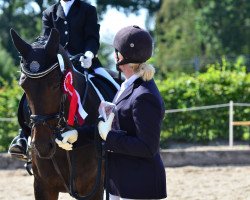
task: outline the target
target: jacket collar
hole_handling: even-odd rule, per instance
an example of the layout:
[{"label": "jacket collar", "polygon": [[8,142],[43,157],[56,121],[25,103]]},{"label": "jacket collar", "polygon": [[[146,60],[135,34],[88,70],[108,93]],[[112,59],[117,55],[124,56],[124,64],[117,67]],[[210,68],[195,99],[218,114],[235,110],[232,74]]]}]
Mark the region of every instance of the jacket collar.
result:
[{"label": "jacket collar", "polygon": [[[57,10],[56,15],[61,18],[65,20],[66,18],[65,14],[63,10],[63,8],[60,3],[60,0],[57,4]],[[72,15],[73,11],[71,10],[75,10],[75,7],[79,7],[80,5],[80,0],[75,0],[70,9],[68,13],[67,18],[71,15]]]},{"label": "jacket collar", "polygon": [[[130,96],[135,88],[139,87],[142,83],[144,81],[140,78],[137,78],[134,82],[134,83],[129,86],[121,95],[117,100],[115,103],[113,100],[113,104],[114,103],[117,105],[118,104],[124,99],[128,96]],[[117,98],[115,96],[114,100]],[[117,97],[118,92],[116,95]]]},{"label": "jacket collar", "polygon": [[60,0],[57,4],[57,10],[56,15],[61,18],[64,19],[66,18],[64,13],[63,8],[60,3]]},{"label": "jacket collar", "polygon": [[66,18],[70,18],[73,14],[74,16],[74,13],[79,12],[82,12],[82,10],[80,11],[80,0],[75,0],[70,9],[67,16],[66,17]]}]

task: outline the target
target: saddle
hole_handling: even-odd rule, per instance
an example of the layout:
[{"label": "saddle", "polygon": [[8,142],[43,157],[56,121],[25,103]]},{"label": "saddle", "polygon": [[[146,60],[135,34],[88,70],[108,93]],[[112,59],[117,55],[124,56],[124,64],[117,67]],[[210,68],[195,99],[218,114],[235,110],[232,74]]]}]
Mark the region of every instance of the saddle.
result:
[{"label": "saddle", "polygon": [[[101,98],[101,100],[112,101],[117,91],[117,88],[113,85],[114,84],[105,77],[99,74],[96,74],[92,68],[92,67],[89,69],[87,69],[88,75],[88,79],[94,88],[95,88],[96,92],[101,94],[103,96],[98,98]],[[79,82],[83,81],[85,78],[85,69],[82,67],[81,66],[79,59],[80,58],[76,56],[71,61],[73,65],[75,70],[79,73],[76,81]],[[116,82],[120,84],[120,82],[118,79],[118,73],[116,73],[110,70],[105,69],[114,79]],[[81,88],[77,88],[80,95],[82,97],[81,93],[82,89]],[[79,84],[82,85],[84,84]]]}]

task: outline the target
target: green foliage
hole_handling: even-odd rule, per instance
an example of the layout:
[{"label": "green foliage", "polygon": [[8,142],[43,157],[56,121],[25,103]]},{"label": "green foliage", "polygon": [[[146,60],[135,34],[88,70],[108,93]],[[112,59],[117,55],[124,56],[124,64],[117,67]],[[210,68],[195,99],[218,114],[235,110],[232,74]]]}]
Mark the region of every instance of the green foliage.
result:
[{"label": "green foliage", "polygon": [[8,83],[1,78],[0,81],[0,118],[10,118],[14,120],[8,121],[0,121],[0,151],[6,151],[10,143],[14,136],[16,136],[19,128],[19,126],[17,122],[17,110],[19,102],[23,93],[21,88],[16,81],[12,81],[11,84]]},{"label": "green foliage", "polygon": [[106,12],[109,7],[109,6],[117,8],[118,10],[123,9],[124,12],[127,13],[133,13],[138,12],[141,8],[145,8],[148,9],[149,13],[151,13],[151,14],[158,10],[159,10],[161,4],[161,0],[129,0],[131,1],[125,0],[96,0],[97,8],[99,14],[101,15]]},{"label": "green foliage", "polygon": [[[250,96],[250,74],[246,73],[246,68],[242,64],[242,60],[240,57],[237,62],[233,64],[223,59],[222,63],[218,63],[208,66],[207,72],[190,75],[185,74],[178,76],[170,75],[165,81],[158,81],[158,87],[164,99],[166,109],[173,109],[184,108],[222,104],[227,104],[231,100],[238,103],[245,103],[249,102]],[[163,146],[165,146],[168,140],[198,142],[208,142],[217,139],[228,139],[229,109],[227,106],[223,108],[211,109],[173,113],[166,114],[164,121],[161,141]],[[245,121],[249,120],[250,108],[235,107],[235,121]],[[235,139],[244,140],[246,131],[249,130],[245,127],[235,127]]]},{"label": "green foliage", "polygon": [[250,7],[250,2],[248,1],[225,0],[221,1],[214,0],[206,1],[202,1],[192,0],[194,6],[197,10],[196,21],[196,28],[200,42],[204,43],[206,47],[206,53],[208,54],[212,52],[213,54],[218,55],[225,54],[230,55],[245,54],[249,54],[250,50],[250,37],[249,39],[250,31],[250,15],[249,11]]},{"label": "green foliage", "polygon": [[100,61],[104,68],[109,68],[110,70],[113,65],[114,67],[114,48],[110,45],[105,43],[101,43],[99,51],[100,53],[98,57],[100,60]]},{"label": "green foliage", "polygon": [[[156,40],[156,55],[155,53],[157,69],[158,67],[162,76],[166,75],[167,72],[176,71],[184,71],[188,72],[192,71],[192,64],[190,59],[196,55],[200,55],[200,49],[196,47],[200,44],[195,40],[196,34],[193,28],[195,23],[194,20],[196,12],[191,3],[187,3],[190,1],[174,0],[168,0],[164,1],[160,10],[157,15],[156,24],[155,34]],[[185,66],[185,69],[182,67]]]},{"label": "green foliage", "polygon": [[[0,24],[1,30],[0,35],[2,47],[12,56],[16,65],[18,62],[18,55],[16,50],[13,44],[12,43],[11,38],[9,33],[11,28],[14,28],[24,39],[28,41],[32,41],[40,34],[41,30],[41,11],[40,9],[38,13],[31,5],[32,2],[26,0],[22,1],[11,0],[9,1],[1,1],[0,6]],[[34,0],[33,3],[35,2]]]},{"label": "green foliage", "polygon": [[193,72],[196,65],[200,66],[204,66],[208,64],[214,63],[223,55],[231,56],[246,55],[250,55],[250,15],[249,11],[250,7],[250,1],[223,0],[223,1],[212,0],[208,1],[198,0],[167,0],[163,2],[160,10],[157,15],[156,22],[155,36],[156,38],[156,64],[160,69],[162,77],[166,76],[168,72],[175,71]]},{"label": "green foliage", "polygon": [[10,53],[6,52],[4,48],[3,49],[0,43],[0,71],[1,77],[5,79],[6,80],[10,81],[15,77],[17,73],[17,69],[12,58],[9,54]]},{"label": "green foliage", "polygon": [[[246,73],[243,63],[247,63],[246,57],[240,57],[234,65],[223,58],[221,63],[215,63],[224,55],[236,57],[240,55],[250,55],[250,48],[250,1],[244,0],[225,0],[221,1],[215,0],[204,1],[200,0],[134,0],[130,1],[124,0],[96,0],[97,7],[99,14],[105,13],[110,6],[126,13],[138,13],[139,9],[147,9],[151,17],[159,10],[156,19],[156,28],[154,33],[156,41],[156,49],[155,56],[149,61],[156,66],[161,77],[169,78],[158,83],[168,109],[180,108],[227,103],[231,100],[238,102],[248,102],[249,94],[250,75]],[[41,33],[41,15],[43,10],[57,0],[41,0],[29,1],[5,0],[0,2],[0,76],[6,80],[0,80],[0,117],[16,117],[17,107],[22,91],[15,81],[16,71],[15,66],[19,60],[17,52],[12,43],[9,33],[10,28],[14,28],[26,41],[31,42]],[[207,141],[219,138],[226,138],[228,131],[228,108],[209,110],[170,114],[166,115],[163,130],[163,143],[168,139],[198,141]],[[17,121],[13,122],[0,122],[0,150],[5,150],[18,128]],[[100,50],[102,64],[107,67],[111,64],[107,58],[113,49],[103,43]],[[240,120],[248,119],[250,110],[246,108],[236,108],[235,115]],[[241,139],[250,138],[245,127],[236,127],[236,138]],[[208,62],[207,72],[192,74],[195,65],[207,66]],[[192,75],[181,74],[177,72],[187,72]],[[35,10],[32,4],[36,4],[39,9]]]}]

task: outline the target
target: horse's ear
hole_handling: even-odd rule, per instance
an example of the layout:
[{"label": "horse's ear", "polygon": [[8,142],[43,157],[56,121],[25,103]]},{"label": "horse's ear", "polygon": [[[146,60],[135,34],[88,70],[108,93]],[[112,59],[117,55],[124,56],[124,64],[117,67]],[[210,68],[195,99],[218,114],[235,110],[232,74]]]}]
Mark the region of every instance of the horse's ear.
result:
[{"label": "horse's ear", "polygon": [[28,56],[28,54],[32,48],[30,44],[26,43],[14,30],[14,29],[11,28],[10,31],[11,36],[13,43],[17,50],[21,55],[21,56],[26,57]]},{"label": "horse's ear", "polygon": [[45,46],[46,52],[47,50],[48,55],[52,56],[52,57],[56,55],[58,51],[59,47],[60,37],[59,32],[54,28],[52,28],[47,42]]}]

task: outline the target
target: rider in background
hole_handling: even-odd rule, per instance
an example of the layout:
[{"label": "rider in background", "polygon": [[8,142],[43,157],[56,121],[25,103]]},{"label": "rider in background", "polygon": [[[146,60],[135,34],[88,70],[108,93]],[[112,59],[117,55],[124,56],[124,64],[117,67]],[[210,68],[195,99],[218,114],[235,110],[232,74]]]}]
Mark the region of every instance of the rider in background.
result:
[{"label": "rider in background", "polygon": [[60,0],[60,2],[54,4],[48,8],[43,12],[42,23],[43,21],[43,36],[49,36],[51,29],[55,28],[59,31],[60,35],[60,43],[65,49],[68,53],[70,57],[81,53],[85,54],[80,59],[82,66],[92,71],[105,77],[114,84],[114,85],[118,90],[120,87],[107,72],[102,66],[97,56],[100,45],[99,41],[100,37],[99,33],[100,27],[98,23],[97,13],[95,7],[83,1],[79,0]]},{"label": "rider in background", "polygon": [[94,69],[102,66],[101,65],[97,57],[97,53],[100,46],[99,39],[99,32],[100,26],[97,22],[97,15],[95,7],[82,1],[78,0],[62,0],[58,3],[54,4],[45,10],[43,13],[42,21],[43,25],[43,30],[42,32],[44,36],[49,36],[51,29],[55,28],[59,31],[60,35],[60,44],[63,46],[70,56],[73,56],[80,53],[84,53],[85,57],[84,67]]},{"label": "rider in background", "polygon": [[[52,5],[46,9],[43,13],[42,21],[43,25],[42,35],[48,36],[52,28],[56,28],[60,34],[60,43],[65,49],[70,57],[81,53],[85,54],[80,59],[82,67],[86,68],[90,71],[103,76],[113,83],[118,90],[120,87],[114,80],[106,70],[102,67],[97,55],[100,45],[99,38],[100,40],[99,32],[100,26],[98,23],[97,13],[95,7],[83,1],[79,0],[60,0],[60,1]],[[25,133],[21,128],[19,134],[13,140],[9,148],[9,153],[17,157],[21,157],[25,158],[27,150],[27,140],[30,133]]]}]

